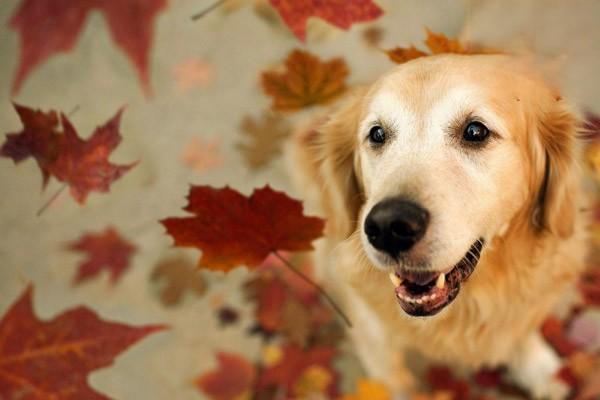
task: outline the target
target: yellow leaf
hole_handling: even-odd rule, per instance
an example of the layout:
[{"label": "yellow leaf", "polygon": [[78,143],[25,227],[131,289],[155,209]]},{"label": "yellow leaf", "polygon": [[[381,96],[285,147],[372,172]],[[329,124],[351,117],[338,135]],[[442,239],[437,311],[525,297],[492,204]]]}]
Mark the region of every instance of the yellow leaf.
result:
[{"label": "yellow leaf", "polygon": [[391,400],[391,396],[389,391],[386,386],[376,381],[367,379],[359,379],[357,382],[357,389],[355,395],[347,395],[343,396],[340,400]]}]

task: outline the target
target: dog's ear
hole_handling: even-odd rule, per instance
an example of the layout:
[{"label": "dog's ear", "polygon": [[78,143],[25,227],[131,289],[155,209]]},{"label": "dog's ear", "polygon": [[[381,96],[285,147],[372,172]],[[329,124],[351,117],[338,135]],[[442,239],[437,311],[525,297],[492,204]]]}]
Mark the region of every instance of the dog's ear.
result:
[{"label": "dog's ear", "polygon": [[361,106],[366,90],[361,88],[356,90],[346,101],[318,130],[318,140],[317,147],[320,160],[320,174],[323,184],[322,191],[322,202],[327,218],[327,234],[342,239],[346,238],[355,230],[359,212],[364,199],[359,173],[358,156],[356,152],[358,138],[357,133],[360,117]]},{"label": "dog's ear", "polygon": [[576,211],[577,181],[577,164],[575,154],[577,127],[577,120],[564,104],[560,97],[556,96],[550,110],[542,114],[538,119],[538,130],[542,150],[538,152],[537,160],[542,160],[543,168],[537,185],[538,191],[533,214],[533,225],[540,231],[547,231],[562,238],[570,237],[574,230]]}]

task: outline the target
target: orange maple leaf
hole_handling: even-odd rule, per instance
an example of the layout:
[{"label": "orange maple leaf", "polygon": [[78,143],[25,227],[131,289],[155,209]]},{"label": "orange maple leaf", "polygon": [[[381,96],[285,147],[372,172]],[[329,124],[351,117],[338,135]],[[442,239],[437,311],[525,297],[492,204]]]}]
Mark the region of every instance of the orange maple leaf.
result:
[{"label": "orange maple leaf", "polygon": [[268,186],[255,190],[251,196],[247,197],[230,188],[216,189],[206,186],[192,186],[188,196],[189,204],[183,209],[195,215],[191,217],[169,218],[160,221],[175,240],[175,246],[200,248],[203,253],[199,262],[200,266],[210,269],[228,271],[240,265],[256,268],[272,252],[279,250],[299,251],[312,249],[311,242],[322,235],[324,222],[321,218],[303,216],[301,203],[288,197],[285,193],[274,191]]},{"label": "orange maple leaf", "polygon": [[287,58],[285,62],[286,71],[282,73],[274,71],[267,71],[262,74],[262,86],[265,93],[273,98],[272,108],[282,110],[295,110],[311,105],[325,103],[340,95],[346,89],[345,80],[349,72],[345,62],[340,58],[336,58],[324,63],[318,58],[308,52],[300,50],[294,50]]},{"label": "orange maple leaf", "polygon": [[391,400],[391,395],[389,391],[386,386],[379,382],[373,380],[367,379],[358,379],[356,386],[356,394],[348,394],[341,397],[340,400]]},{"label": "orange maple leaf", "polygon": [[251,391],[256,375],[256,367],[245,359],[237,355],[223,352],[219,352],[217,355],[218,366],[214,371],[208,372],[198,377],[195,382],[196,385],[201,391],[214,400],[236,400],[245,398]]},{"label": "orange maple leaf", "polygon": [[427,56],[428,54],[418,49],[411,45],[409,48],[398,47],[385,51],[391,61],[400,64],[420,57]]}]

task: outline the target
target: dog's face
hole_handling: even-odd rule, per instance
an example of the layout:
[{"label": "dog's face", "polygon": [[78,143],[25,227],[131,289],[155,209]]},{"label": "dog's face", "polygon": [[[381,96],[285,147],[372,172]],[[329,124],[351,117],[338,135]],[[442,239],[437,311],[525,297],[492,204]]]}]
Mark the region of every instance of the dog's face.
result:
[{"label": "dog's face", "polygon": [[[389,274],[399,303],[407,314],[423,316],[437,314],[457,296],[461,285],[475,269],[485,245],[508,229],[518,215],[536,218],[531,213],[545,204],[538,204],[547,197],[547,163],[552,161],[548,157],[568,157],[570,142],[561,139],[560,148],[547,150],[551,134],[543,132],[553,122],[540,119],[550,118],[559,100],[546,85],[509,57],[497,56],[447,56],[424,58],[401,66],[379,79],[349,110],[338,118],[354,119],[352,161],[356,185],[363,200],[357,215],[356,229],[360,235],[363,249],[373,265]],[[561,128],[571,134],[571,125]]]}]

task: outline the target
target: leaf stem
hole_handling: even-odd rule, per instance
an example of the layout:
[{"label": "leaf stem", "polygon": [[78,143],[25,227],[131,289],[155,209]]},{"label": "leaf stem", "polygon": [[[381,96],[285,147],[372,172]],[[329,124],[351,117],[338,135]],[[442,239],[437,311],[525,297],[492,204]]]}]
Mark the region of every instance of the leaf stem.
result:
[{"label": "leaf stem", "polygon": [[203,10],[195,14],[190,18],[194,21],[195,21],[203,17],[209,13],[223,4],[226,0],[218,0],[218,1],[209,6]]},{"label": "leaf stem", "polygon": [[37,211],[36,216],[39,217],[56,199],[66,188],[67,186],[65,183],[63,186],[59,188],[45,204]]},{"label": "leaf stem", "polygon": [[348,327],[353,327],[349,319],[339,306],[329,295],[322,287],[313,281],[307,276],[291,264],[277,251],[271,251],[284,265],[298,276],[307,283],[316,289],[327,301],[330,305],[342,318]]}]

